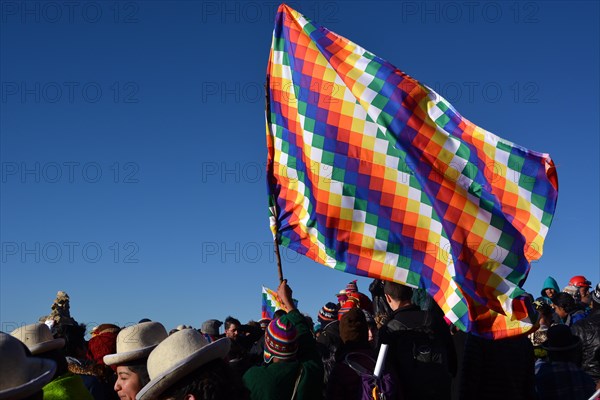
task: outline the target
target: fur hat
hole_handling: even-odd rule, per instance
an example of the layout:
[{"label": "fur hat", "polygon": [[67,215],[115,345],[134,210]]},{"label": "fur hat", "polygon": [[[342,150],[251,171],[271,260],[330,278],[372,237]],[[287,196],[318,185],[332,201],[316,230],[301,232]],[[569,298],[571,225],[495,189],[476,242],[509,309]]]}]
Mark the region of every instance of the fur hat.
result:
[{"label": "fur hat", "polygon": [[576,348],[581,342],[579,338],[571,333],[570,329],[567,325],[561,324],[550,326],[547,331],[547,340],[542,346],[545,350],[553,352],[564,351],[568,351]]},{"label": "fur hat", "polygon": [[288,319],[286,314],[278,319],[271,321],[265,333],[264,361],[268,363],[275,357],[282,359],[289,359],[295,357],[298,348],[297,337],[297,329]]},{"label": "fur hat", "polygon": [[203,323],[201,329],[202,333],[205,333],[214,336],[218,336],[219,334],[219,327],[224,324],[222,322],[215,319],[211,319],[204,322]]},{"label": "fur hat", "polygon": [[92,336],[88,343],[88,357],[97,363],[97,364],[104,365],[103,356],[110,354],[115,354],[117,350],[116,342],[120,327],[112,324],[102,324],[92,330]]},{"label": "fur hat", "polygon": [[194,329],[185,329],[174,333],[165,339],[151,352],[147,362],[147,366],[150,382],[137,394],[136,399],[141,400],[157,399],[163,393],[180,380],[200,367],[213,360],[225,357],[229,352],[231,341],[227,338],[223,338],[209,344],[201,333]]},{"label": "fur hat", "polygon": [[323,306],[321,310],[320,309],[317,318],[319,322],[323,325],[325,325],[330,322],[337,320],[338,316],[338,306],[332,302],[328,302],[327,304]]},{"label": "fur hat", "polygon": [[358,343],[368,343],[368,326],[365,315],[361,309],[357,308],[353,308],[346,312],[340,320],[339,331],[341,340],[345,343],[349,342]]},{"label": "fur hat", "polygon": [[125,328],[118,333],[116,340],[116,353],[105,355],[103,358],[105,365],[119,365],[133,361],[146,359],[153,349],[163,340],[168,336],[165,328],[161,323],[155,322],[144,322]]},{"label": "fur hat", "polygon": [[20,327],[11,332],[11,336],[15,337],[25,344],[33,356],[36,355],[64,347],[65,345],[65,340],[61,338],[57,339],[54,338],[49,327],[45,324],[39,323],[32,324]]},{"label": "fur hat", "polygon": [[25,398],[41,390],[53,377],[56,371],[56,363],[49,359],[33,357],[28,357],[24,345],[17,339],[3,332],[0,332],[0,377],[0,399],[7,399],[15,400]]}]

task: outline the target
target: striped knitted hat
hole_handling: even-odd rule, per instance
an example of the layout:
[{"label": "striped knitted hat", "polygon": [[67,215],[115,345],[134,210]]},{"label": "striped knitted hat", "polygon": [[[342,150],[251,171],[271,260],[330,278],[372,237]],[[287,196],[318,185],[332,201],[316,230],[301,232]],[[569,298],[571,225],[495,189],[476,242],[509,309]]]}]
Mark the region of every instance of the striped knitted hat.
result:
[{"label": "striped knitted hat", "polygon": [[352,280],[354,281],[349,282],[346,287],[346,293],[348,294],[358,292],[357,284],[357,280]]},{"label": "striped knitted hat", "polygon": [[357,299],[353,297],[349,297],[347,301],[343,303],[341,307],[338,312],[338,320],[341,320],[342,316],[350,310],[350,309],[359,307]]},{"label": "striped knitted hat", "polygon": [[317,318],[319,322],[323,325],[325,325],[330,322],[337,320],[338,316],[338,306],[332,302],[328,302],[327,304],[323,306],[321,310],[319,310],[319,314]]},{"label": "striped knitted hat", "polygon": [[278,319],[271,321],[265,333],[265,338],[264,361],[268,363],[275,357],[285,360],[294,358],[298,349],[297,336],[297,331],[293,324],[288,319],[286,314]]}]

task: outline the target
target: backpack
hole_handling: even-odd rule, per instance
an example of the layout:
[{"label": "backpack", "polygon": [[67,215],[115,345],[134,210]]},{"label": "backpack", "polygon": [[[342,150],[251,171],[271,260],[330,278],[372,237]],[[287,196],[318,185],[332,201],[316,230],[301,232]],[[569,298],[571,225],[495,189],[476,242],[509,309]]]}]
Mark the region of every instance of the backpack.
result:
[{"label": "backpack", "polygon": [[411,344],[412,350],[413,366],[417,367],[423,364],[442,364],[446,362],[444,355],[446,351],[442,347],[436,338],[434,330],[432,328],[432,314],[428,311],[423,311],[424,316],[421,325],[414,327],[409,327],[403,323],[394,319],[388,322],[387,326],[389,332],[404,332],[407,339]]},{"label": "backpack", "polygon": [[[447,350],[441,339],[437,337],[432,327],[433,320],[433,316],[430,311],[423,311],[423,320],[421,324],[413,327],[410,327],[399,321],[394,319],[388,322],[387,326],[388,332],[400,334],[405,347],[411,353],[412,365],[405,365],[409,375],[404,377],[410,382],[410,386],[414,388],[419,388],[419,393],[426,398],[434,397],[441,393],[445,393],[450,382],[451,377],[448,368],[448,357]],[[436,385],[431,385],[430,382],[436,382]]]},{"label": "backpack", "polygon": [[348,353],[344,359],[344,363],[354,370],[358,374],[361,379],[361,387],[362,389],[361,400],[394,400],[397,396],[397,391],[395,381],[393,375],[388,371],[383,370],[381,376],[377,377],[373,375],[374,368],[377,362],[367,355],[362,353]]}]

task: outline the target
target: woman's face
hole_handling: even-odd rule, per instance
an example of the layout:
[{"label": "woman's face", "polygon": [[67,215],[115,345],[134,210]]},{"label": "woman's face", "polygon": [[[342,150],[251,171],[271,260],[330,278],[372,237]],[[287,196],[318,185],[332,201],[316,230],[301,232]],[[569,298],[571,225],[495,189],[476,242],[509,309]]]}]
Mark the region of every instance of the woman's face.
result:
[{"label": "woman's face", "polygon": [[555,292],[555,290],[551,288],[547,288],[546,290],[545,288],[545,293],[547,297],[552,298],[554,296]]},{"label": "woman's face", "polygon": [[136,394],[141,390],[142,386],[138,375],[125,366],[117,366],[117,379],[115,383],[114,388],[120,399],[135,400]]}]

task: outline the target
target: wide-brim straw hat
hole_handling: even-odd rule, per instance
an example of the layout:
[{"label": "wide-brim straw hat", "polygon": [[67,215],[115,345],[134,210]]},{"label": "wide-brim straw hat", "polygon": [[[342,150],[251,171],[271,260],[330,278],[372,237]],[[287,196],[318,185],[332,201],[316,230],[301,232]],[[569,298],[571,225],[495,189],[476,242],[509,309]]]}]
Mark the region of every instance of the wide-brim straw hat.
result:
[{"label": "wide-brim straw hat", "polygon": [[33,323],[35,324],[26,325],[16,329],[11,332],[11,336],[15,337],[26,345],[32,355],[38,355],[53,350],[63,348],[65,345],[65,340],[61,338],[55,339],[52,334],[49,327],[47,325],[40,323]]},{"label": "wide-brim straw hat", "polygon": [[26,351],[24,345],[17,339],[3,332],[0,332],[0,400],[7,400],[9,399],[14,400],[25,398],[41,390],[47,383],[51,381],[56,371],[56,363],[49,359],[34,357],[27,357]]},{"label": "wide-brim straw hat", "polygon": [[102,358],[106,365],[118,365],[146,359],[158,344],[169,336],[164,326],[160,323],[151,321],[130,326],[120,331],[116,340],[116,353],[106,355]]},{"label": "wide-brim straw hat", "polygon": [[150,381],[136,396],[136,400],[149,400],[156,399],[177,382],[203,365],[218,358],[223,358],[228,354],[231,343],[230,339],[223,338],[211,343],[207,341],[201,333],[194,329],[186,329],[174,333],[159,344],[149,355],[147,365]]}]

